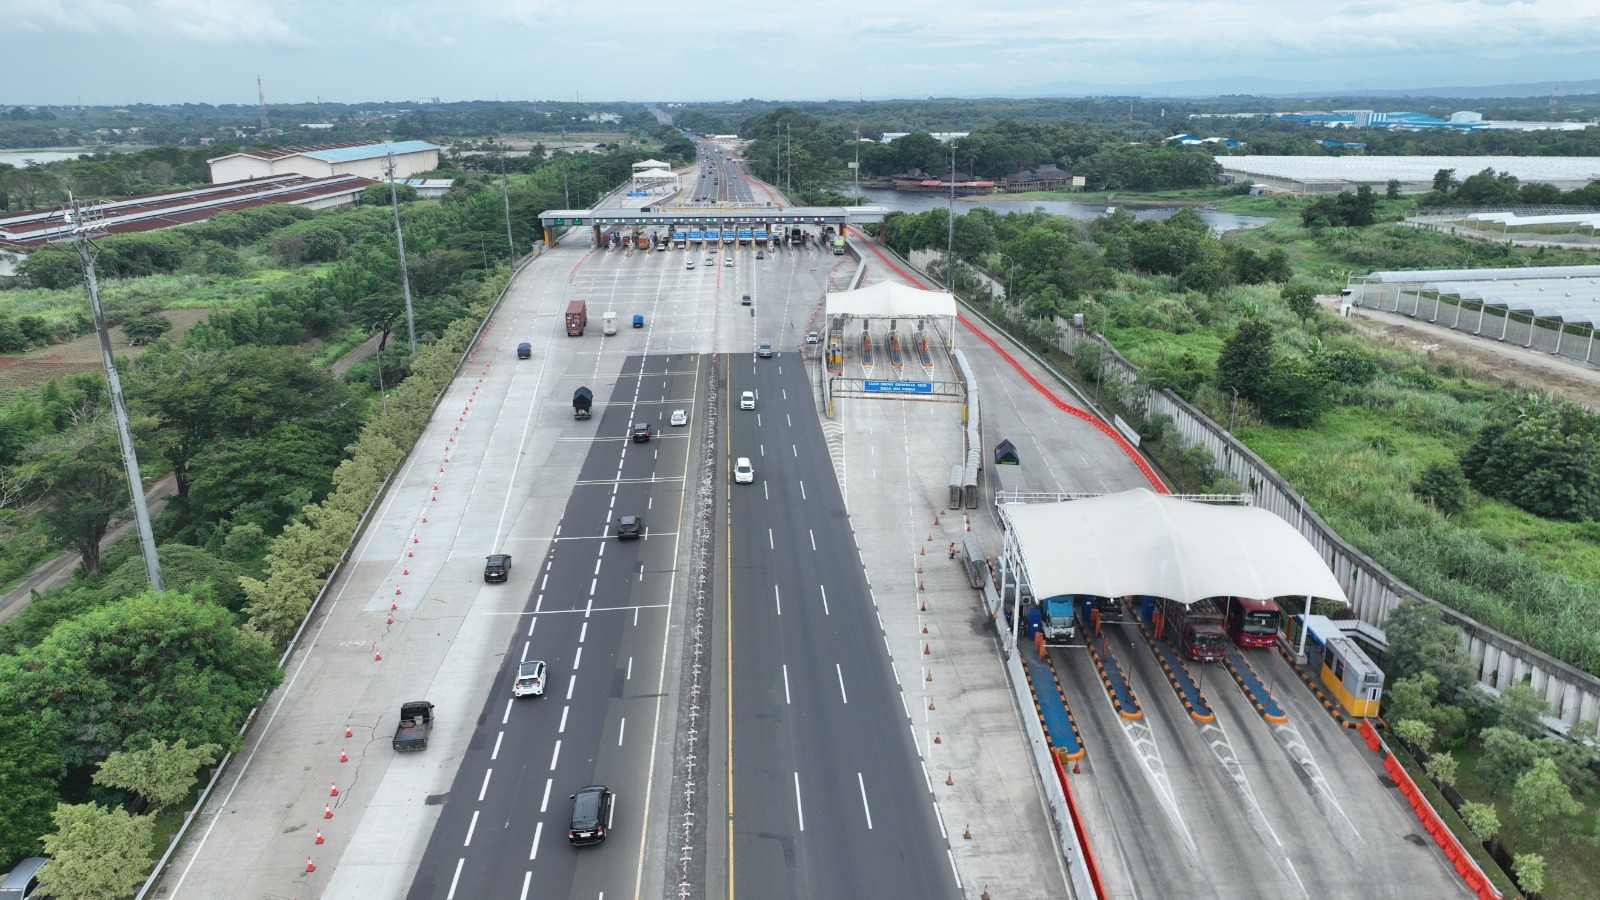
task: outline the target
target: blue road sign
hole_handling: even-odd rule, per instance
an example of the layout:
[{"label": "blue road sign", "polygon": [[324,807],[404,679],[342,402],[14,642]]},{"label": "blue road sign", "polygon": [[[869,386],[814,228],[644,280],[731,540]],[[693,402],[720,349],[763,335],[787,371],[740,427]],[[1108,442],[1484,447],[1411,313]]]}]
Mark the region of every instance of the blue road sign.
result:
[{"label": "blue road sign", "polygon": [[931,382],[914,382],[875,380],[866,380],[864,384],[865,390],[872,392],[931,394],[933,386]]}]

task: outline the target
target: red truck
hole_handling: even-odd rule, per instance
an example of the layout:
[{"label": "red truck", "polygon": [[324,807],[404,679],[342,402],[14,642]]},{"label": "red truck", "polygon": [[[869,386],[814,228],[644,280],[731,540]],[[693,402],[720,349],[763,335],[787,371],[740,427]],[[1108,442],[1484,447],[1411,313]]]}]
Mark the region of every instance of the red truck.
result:
[{"label": "red truck", "polygon": [[581,336],[587,323],[587,312],[585,300],[574,300],[569,303],[565,316],[566,332],[568,336]]},{"label": "red truck", "polygon": [[1225,619],[1208,600],[1192,604],[1185,604],[1163,597],[1158,614],[1163,619],[1162,631],[1166,638],[1190,660],[1203,662],[1223,660],[1226,651]]}]

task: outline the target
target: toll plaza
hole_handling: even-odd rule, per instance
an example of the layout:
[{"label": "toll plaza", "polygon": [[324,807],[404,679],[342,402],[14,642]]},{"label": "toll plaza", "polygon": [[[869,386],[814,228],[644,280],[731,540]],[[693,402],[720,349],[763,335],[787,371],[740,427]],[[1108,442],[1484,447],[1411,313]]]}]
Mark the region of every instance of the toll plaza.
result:
[{"label": "toll plaza", "polygon": [[842,239],[852,224],[881,222],[890,210],[879,206],[815,207],[789,207],[767,201],[760,204],[714,208],[659,206],[646,206],[635,209],[607,208],[549,210],[539,214],[545,245],[552,247],[557,228],[589,228],[595,246],[606,246],[609,233],[624,236],[623,240],[646,240],[650,249],[693,249],[718,245],[773,248],[795,240],[814,239],[813,232],[829,231]]}]

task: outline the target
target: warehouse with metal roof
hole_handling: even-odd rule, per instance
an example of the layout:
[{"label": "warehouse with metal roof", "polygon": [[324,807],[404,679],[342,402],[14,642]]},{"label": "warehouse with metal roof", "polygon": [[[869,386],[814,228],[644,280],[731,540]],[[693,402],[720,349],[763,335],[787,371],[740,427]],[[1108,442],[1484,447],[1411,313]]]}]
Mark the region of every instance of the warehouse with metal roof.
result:
[{"label": "warehouse with metal roof", "polygon": [[1600,178],[1600,157],[1460,156],[1218,156],[1224,175],[1236,181],[1250,181],[1277,190],[1298,193],[1332,193],[1350,191],[1363,184],[1382,190],[1390,180],[1400,181],[1404,192],[1415,193],[1430,190],[1436,172],[1452,168],[1459,180],[1487,169],[1516,176],[1521,182],[1549,183],[1564,190],[1578,189]]},{"label": "warehouse with metal roof", "polygon": [[438,168],[439,147],[423,141],[402,141],[388,142],[364,141],[263,150],[246,150],[208,160],[213,184],[293,174],[299,174],[311,178],[324,178],[336,175],[352,175],[377,181],[387,180],[388,156],[393,155],[394,177],[400,180]]}]

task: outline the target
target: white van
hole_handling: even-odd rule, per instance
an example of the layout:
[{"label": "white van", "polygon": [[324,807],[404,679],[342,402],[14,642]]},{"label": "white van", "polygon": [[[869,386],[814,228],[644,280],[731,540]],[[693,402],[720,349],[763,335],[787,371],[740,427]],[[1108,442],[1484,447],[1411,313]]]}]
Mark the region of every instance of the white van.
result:
[{"label": "white van", "polygon": [[745,391],[741,394],[740,403],[740,410],[754,410],[756,405],[756,399],[753,391]]},{"label": "white van", "polygon": [[753,467],[749,458],[741,457],[737,459],[734,469],[734,479],[736,483],[753,483]]}]

